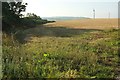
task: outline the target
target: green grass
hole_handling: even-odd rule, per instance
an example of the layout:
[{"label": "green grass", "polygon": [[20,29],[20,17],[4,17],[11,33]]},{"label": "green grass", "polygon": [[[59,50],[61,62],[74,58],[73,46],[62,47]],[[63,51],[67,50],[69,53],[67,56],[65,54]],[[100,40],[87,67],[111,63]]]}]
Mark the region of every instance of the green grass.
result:
[{"label": "green grass", "polygon": [[9,78],[7,79],[14,78],[92,78],[114,78],[119,77],[120,67],[120,63],[118,55],[118,45],[120,42],[120,38],[118,35],[118,30],[112,29],[114,30],[102,31],[96,31],[86,32],[82,34],[78,35],[74,35],[70,37],[59,37],[54,36],[36,37],[32,37],[30,41],[23,44],[20,43],[15,40],[12,40],[10,36],[5,36],[5,34],[3,34],[3,78]]}]

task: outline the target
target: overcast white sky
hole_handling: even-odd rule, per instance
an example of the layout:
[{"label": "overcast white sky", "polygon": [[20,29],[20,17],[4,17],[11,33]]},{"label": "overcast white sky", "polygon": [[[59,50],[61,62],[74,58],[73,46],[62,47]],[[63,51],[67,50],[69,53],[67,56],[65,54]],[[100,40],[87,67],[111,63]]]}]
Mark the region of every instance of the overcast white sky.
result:
[{"label": "overcast white sky", "polygon": [[108,18],[109,13],[110,13],[110,17],[113,18],[117,18],[118,16],[118,1],[120,0],[23,0],[23,1],[28,3],[26,11],[26,13],[34,13],[41,17],[46,17],[61,16],[69,16],[84,17],[88,17],[92,18],[93,16],[93,9],[97,10],[96,11],[96,17],[99,18]]}]

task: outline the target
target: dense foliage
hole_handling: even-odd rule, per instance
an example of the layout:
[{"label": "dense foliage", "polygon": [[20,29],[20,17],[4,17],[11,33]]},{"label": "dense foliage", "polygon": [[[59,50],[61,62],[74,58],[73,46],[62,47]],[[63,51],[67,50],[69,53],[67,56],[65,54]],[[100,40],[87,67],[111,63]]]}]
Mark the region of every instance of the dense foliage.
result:
[{"label": "dense foliage", "polygon": [[20,13],[23,12],[25,12],[27,4],[28,3],[16,2],[3,2],[2,5],[2,22],[3,26],[2,24],[2,30],[8,33],[12,33],[10,32],[14,33],[19,30],[22,29],[24,29],[34,27],[39,24],[39,25],[44,24],[49,22],[51,21],[44,20],[42,19],[38,16],[34,14],[29,13],[27,14],[31,14],[30,15],[26,17],[22,17],[24,16]]},{"label": "dense foliage", "polygon": [[46,20],[41,19],[40,17],[33,13],[28,13],[26,18],[25,16],[23,19],[23,24],[29,27],[35,27],[33,26],[44,24],[49,22]]},{"label": "dense foliage", "polygon": [[10,32],[15,30],[13,29],[20,27],[22,23],[21,20],[21,18],[19,18],[23,15],[21,14],[20,13],[24,11],[25,11],[26,7],[26,4],[22,4],[22,2],[8,2],[10,3],[6,2],[3,2],[2,5],[2,27],[3,31]]}]

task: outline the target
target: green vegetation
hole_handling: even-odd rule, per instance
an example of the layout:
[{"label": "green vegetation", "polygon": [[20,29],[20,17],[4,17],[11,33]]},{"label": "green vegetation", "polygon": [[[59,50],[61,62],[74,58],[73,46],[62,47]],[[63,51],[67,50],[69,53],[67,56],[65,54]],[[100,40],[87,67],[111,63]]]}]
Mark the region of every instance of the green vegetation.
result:
[{"label": "green vegetation", "polygon": [[26,28],[36,27],[34,26],[40,25],[51,22],[55,22],[53,21],[49,21],[41,19],[40,17],[33,13],[28,13],[26,18],[25,16],[22,20],[23,23],[22,24],[26,26],[28,27]]},{"label": "green vegetation", "polygon": [[3,78],[11,79],[12,78],[91,78],[91,79],[95,78],[99,79],[100,78],[114,78],[119,77],[120,67],[120,63],[118,53],[118,45],[120,42],[120,38],[118,35],[118,31],[120,31],[120,30],[112,29],[114,30],[102,31],[92,31],[88,32],[78,35],[74,35],[70,37],[60,37],[50,36],[38,37],[32,36],[30,41],[25,42],[27,43],[22,44],[12,37],[4,33],[3,36]]},{"label": "green vegetation", "polygon": [[[20,13],[25,11],[27,4],[28,3],[16,2],[18,1],[14,2],[3,2],[2,7],[3,12],[2,19],[3,23],[2,31],[3,29],[2,39],[3,37],[2,44],[2,59],[3,79],[11,80],[12,79],[19,78],[20,80],[24,79],[28,79],[35,78],[37,79],[44,78],[87,78],[92,79],[97,78],[95,79],[106,78],[115,78],[120,77],[119,72],[120,74],[120,56],[118,53],[120,41],[120,36],[117,35],[120,30],[120,29],[105,30],[107,31],[101,30],[96,30],[101,28],[102,27],[106,28],[106,22],[105,24],[103,20],[98,21],[98,20],[94,22],[90,21],[91,22],[89,25],[93,28],[88,28],[89,26],[84,24],[88,24],[89,20],[88,22],[84,21],[77,25],[74,21],[66,24],[64,21],[62,27],[58,26],[54,27],[54,26],[45,25],[41,25],[50,22],[55,22],[53,21],[49,21],[41,19],[40,17],[34,14],[28,13],[27,17],[22,17],[24,16]],[[109,24],[107,23],[109,29],[110,29],[110,25],[114,28],[113,26],[116,26],[113,21],[110,22],[111,23],[113,22],[113,24]],[[72,28],[66,28],[69,27],[68,25],[72,26]],[[75,27],[80,27],[76,29],[75,28]],[[82,26],[86,28],[81,28]],[[76,22],[79,23],[79,21]],[[97,25],[100,24],[100,26]],[[103,21],[102,23],[100,22]]]},{"label": "green vegetation", "polygon": [[28,4],[22,4],[22,2],[2,2],[2,30],[8,33],[9,31],[10,33],[15,31],[17,29],[22,27],[19,26],[22,26],[22,22],[21,18],[22,16],[21,12],[24,12],[26,8],[26,5]]},{"label": "green vegetation", "polygon": [[25,12],[26,8],[26,6],[29,4],[20,2],[15,1],[17,2],[2,2],[2,30],[7,33],[9,34],[11,33],[15,33],[20,30],[28,29],[29,28],[34,27],[39,24],[39,25],[51,22],[55,22],[53,21],[49,21],[41,19],[40,17],[33,13],[27,13],[30,14],[26,17],[23,17],[23,13],[22,15],[21,12]]}]

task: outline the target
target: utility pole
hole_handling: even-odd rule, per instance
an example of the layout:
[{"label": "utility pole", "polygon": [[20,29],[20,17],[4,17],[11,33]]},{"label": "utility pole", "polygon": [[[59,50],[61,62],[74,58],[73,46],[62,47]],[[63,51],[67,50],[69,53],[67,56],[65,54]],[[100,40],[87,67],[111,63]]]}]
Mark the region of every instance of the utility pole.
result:
[{"label": "utility pole", "polygon": [[110,20],[110,13],[109,11],[108,17]]},{"label": "utility pole", "polygon": [[93,19],[95,19],[95,9],[93,9]]}]

